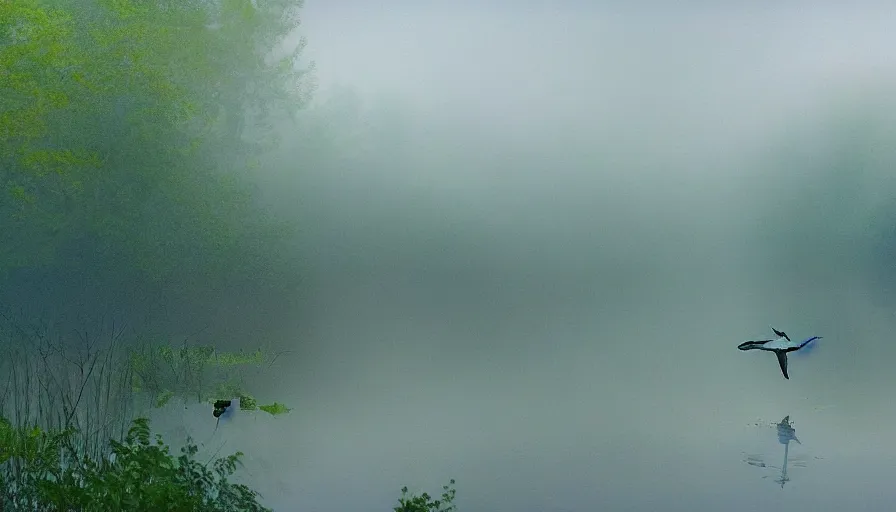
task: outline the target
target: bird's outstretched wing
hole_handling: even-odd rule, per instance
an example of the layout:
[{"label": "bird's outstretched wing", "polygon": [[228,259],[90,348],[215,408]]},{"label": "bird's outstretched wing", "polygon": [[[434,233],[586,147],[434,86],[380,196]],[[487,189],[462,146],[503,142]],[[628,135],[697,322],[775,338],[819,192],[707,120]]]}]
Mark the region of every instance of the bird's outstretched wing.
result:
[{"label": "bird's outstretched wing", "polygon": [[773,327],[772,326],[772,330],[778,337],[783,337],[789,341],[791,341],[789,337],[785,332],[781,331],[779,331]]},{"label": "bird's outstretched wing", "polygon": [[777,357],[780,367],[785,378],[789,380],[788,372],[787,367],[788,365],[786,352],[780,351],[775,352]]},{"label": "bird's outstretched wing", "polygon": [[757,348],[761,348],[766,343],[773,341],[774,340],[754,340],[750,341],[746,341],[738,345],[739,350],[748,350]]}]

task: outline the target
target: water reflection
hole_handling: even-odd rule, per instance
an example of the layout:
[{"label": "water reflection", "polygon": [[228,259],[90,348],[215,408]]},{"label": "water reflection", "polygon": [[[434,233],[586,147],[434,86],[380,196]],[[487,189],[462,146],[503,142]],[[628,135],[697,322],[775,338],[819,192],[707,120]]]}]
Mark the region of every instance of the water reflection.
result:
[{"label": "water reflection", "polygon": [[[744,462],[754,467],[774,469],[781,471],[774,481],[783,488],[790,479],[788,472],[788,467],[805,467],[806,463],[805,459],[801,457],[791,457],[790,450],[791,441],[801,445],[801,443],[797,436],[789,415],[787,415],[779,422],[770,426],[774,427],[776,431],[779,444],[784,445],[783,462],[781,466],[777,466],[766,463],[764,459],[761,455],[749,454],[745,456]],[[762,478],[768,478],[768,474]]]},{"label": "water reflection", "polygon": [[779,443],[784,445],[784,458],[780,477],[775,480],[783,488],[786,482],[790,480],[787,474],[789,449],[791,440],[801,444],[797,437],[794,429],[790,421],[790,417],[788,414],[782,421],[777,424],[777,431]]}]

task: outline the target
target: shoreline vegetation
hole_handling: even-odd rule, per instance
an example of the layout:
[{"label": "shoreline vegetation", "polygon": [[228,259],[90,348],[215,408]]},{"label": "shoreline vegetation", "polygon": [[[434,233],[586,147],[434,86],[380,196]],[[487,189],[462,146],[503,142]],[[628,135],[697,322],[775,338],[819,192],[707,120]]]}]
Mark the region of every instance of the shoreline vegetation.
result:
[{"label": "shoreline vegetation", "polygon": [[[253,371],[268,371],[280,357],[262,350],[227,352],[209,346],[127,339],[123,330],[111,325],[102,333],[73,333],[74,340],[55,336],[48,330],[28,329],[6,314],[0,314],[0,374],[6,377],[0,385],[0,512],[37,510],[46,511],[168,510],[223,512],[272,510],[262,505],[264,497],[245,484],[236,482],[244,453],[240,451],[224,456],[213,455],[205,461],[192,437],[187,438],[176,454],[160,434],[152,434],[148,413],[168,405],[171,400],[208,405],[210,422],[232,406],[251,413],[278,416],[293,410],[278,401],[260,405],[248,389]],[[403,488],[394,512],[449,512],[455,510],[453,479],[438,498]]]},{"label": "shoreline vegetation", "polygon": [[[135,318],[161,301],[169,308],[192,312],[188,305],[221,304],[228,296],[294,294],[303,276],[292,250],[302,240],[298,222],[275,216],[258,195],[257,178],[277,155],[283,127],[294,126],[316,87],[313,63],[303,61],[304,40],[296,37],[301,1],[197,0],[64,0],[48,3],[37,0],[0,1],[0,323],[0,511],[266,511],[257,492],[237,481],[242,452],[201,461],[197,445],[189,437],[178,453],[150,428],[148,413],[177,399],[208,405],[210,422],[237,403],[240,411],[275,417],[292,412],[290,405],[251,393],[252,373],[267,371],[280,355],[253,344],[231,352],[186,341],[130,335],[117,325],[53,327],[36,321],[50,311],[76,309],[78,315],[97,318],[109,303],[123,308],[120,318]],[[402,492],[397,512],[452,511],[453,489],[440,498]]]}]

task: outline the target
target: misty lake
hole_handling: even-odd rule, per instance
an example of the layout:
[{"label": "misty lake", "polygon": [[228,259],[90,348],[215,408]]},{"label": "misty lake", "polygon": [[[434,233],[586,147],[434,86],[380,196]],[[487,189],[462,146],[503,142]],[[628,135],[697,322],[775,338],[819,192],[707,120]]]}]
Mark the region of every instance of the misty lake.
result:
[{"label": "misty lake", "polygon": [[[196,438],[205,453],[241,451],[247,455],[239,475],[275,510],[326,512],[392,509],[401,488],[434,494],[455,478],[459,512],[889,510],[896,501],[896,446],[888,441],[896,426],[896,409],[888,405],[896,380],[896,60],[892,7],[785,2],[773,8],[727,3],[675,6],[572,2],[414,3],[307,0],[300,30],[320,84],[310,102],[253,179],[272,215],[298,222],[298,234],[281,256],[300,275],[296,286],[275,290],[252,285],[254,274],[220,284],[210,295],[191,297],[187,285],[163,282],[150,292],[129,289],[125,301],[146,313],[136,324],[232,349],[261,340],[283,355],[252,381],[256,393],[289,404],[291,413],[275,417],[238,411],[217,424],[207,403],[175,401],[152,412],[153,428],[173,439]],[[799,340],[821,335],[810,347],[789,354],[789,379],[784,378],[773,353],[737,350],[742,341],[773,339],[772,326]],[[45,291],[3,292],[34,303],[68,294],[86,309],[105,300],[73,281]]]}]

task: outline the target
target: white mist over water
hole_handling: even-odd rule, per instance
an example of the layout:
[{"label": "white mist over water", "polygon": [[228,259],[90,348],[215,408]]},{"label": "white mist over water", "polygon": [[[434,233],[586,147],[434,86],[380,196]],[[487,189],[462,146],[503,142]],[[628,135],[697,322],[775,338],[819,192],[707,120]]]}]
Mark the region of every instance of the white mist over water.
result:
[{"label": "white mist over water", "polygon": [[[882,285],[893,277],[884,227],[894,223],[896,149],[885,143],[894,126],[892,9],[796,4],[762,10],[740,6],[638,8],[527,5],[311,3],[304,10],[305,34],[321,80],[320,101],[308,115],[328,119],[332,147],[297,137],[292,149],[303,168],[270,178],[272,198],[303,223],[305,235],[297,262],[308,268],[297,328],[276,342],[295,351],[269,385],[296,408],[289,417],[248,422],[220,433],[253,458],[248,465],[261,491],[278,510],[340,511],[390,508],[401,486],[433,492],[455,477],[461,511],[677,510],[882,509],[896,498],[884,472],[895,455],[884,435],[895,423],[884,401],[892,383],[894,298]],[[813,457],[782,490],[742,461],[757,444],[779,450],[773,429],[757,435],[755,422],[776,423],[788,414],[798,427],[801,456]],[[773,358],[739,352],[736,345],[766,331],[769,322],[795,336],[824,336],[812,357],[794,357],[785,382]]]}]

